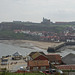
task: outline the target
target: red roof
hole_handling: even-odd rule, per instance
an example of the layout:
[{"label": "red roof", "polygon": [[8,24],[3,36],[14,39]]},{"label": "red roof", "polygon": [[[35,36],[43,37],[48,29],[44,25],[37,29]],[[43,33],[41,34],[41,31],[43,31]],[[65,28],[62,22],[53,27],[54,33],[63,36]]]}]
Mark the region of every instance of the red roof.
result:
[{"label": "red roof", "polygon": [[51,61],[56,61],[61,60],[61,56],[58,54],[47,54],[48,59]]},{"label": "red roof", "polygon": [[35,60],[33,61],[28,61],[28,66],[49,66],[48,60]]},{"label": "red roof", "polygon": [[75,65],[57,65],[56,68],[62,70],[75,70]]}]

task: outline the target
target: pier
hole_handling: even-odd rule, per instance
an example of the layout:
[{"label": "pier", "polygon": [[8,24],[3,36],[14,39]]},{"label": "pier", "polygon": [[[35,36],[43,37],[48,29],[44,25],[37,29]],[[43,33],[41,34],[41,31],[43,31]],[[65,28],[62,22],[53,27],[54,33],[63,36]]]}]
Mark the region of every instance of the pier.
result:
[{"label": "pier", "polygon": [[47,52],[55,52],[59,49],[65,46],[70,45],[75,45],[75,42],[65,42],[59,45],[54,47],[48,47]]}]

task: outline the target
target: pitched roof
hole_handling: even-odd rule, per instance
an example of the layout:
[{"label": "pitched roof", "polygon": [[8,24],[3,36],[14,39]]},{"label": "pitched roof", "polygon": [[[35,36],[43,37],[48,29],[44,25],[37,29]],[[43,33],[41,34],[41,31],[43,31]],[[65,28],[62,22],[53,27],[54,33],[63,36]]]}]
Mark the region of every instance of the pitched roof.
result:
[{"label": "pitched roof", "polygon": [[28,64],[30,66],[49,66],[48,60],[36,60],[32,61],[29,61]]},{"label": "pitched roof", "polygon": [[[30,56],[33,60],[34,59],[40,56],[41,55],[47,58],[47,56],[42,52],[34,52],[30,54]],[[31,54],[32,54],[32,55],[31,56]]]},{"label": "pitched roof", "polygon": [[62,61],[67,64],[75,64],[75,54],[69,53],[71,54],[69,54],[62,58]]},{"label": "pitched roof", "polygon": [[62,70],[75,70],[75,65],[57,65],[56,68]]},{"label": "pitched roof", "polygon": [[36,53],[32,55],[32,59],[34,59],[41,55],[41,54],[37,52],[38,53]]},{"label": "pitched roof", "polygon": [[61,60],[61,56],[58,54],[48,54],[46,55],[50,61],[56,61]]},{"label": "pitched roof", "polygon": [[15,56],[19,56],[22,55],[18,52],[16,52],[12,55]]},{"label": "pitched roof", "polygon": [[[38,52],[36,52],[32,52],[28,55],[31,56],[36,53]],[[43,52],[39,52],[40,53],[46,56]]]}]

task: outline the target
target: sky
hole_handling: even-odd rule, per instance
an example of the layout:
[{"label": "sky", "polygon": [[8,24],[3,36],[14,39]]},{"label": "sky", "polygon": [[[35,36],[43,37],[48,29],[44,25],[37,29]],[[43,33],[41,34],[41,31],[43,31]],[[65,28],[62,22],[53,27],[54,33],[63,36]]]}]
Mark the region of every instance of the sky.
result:
[{"label": "sky", "polygon": [[32,22],[36,22],[40,23],[42,21],[43,17],[44,17],[51,20],[53,22],[62,21],[66,22],[65,21],[69,22],[67,21],[75,21],[75,0],[0,0],[0,22],[4,22],[7,21],[5,22],[12,21],[24,21],[24,22],[28,21]]}]

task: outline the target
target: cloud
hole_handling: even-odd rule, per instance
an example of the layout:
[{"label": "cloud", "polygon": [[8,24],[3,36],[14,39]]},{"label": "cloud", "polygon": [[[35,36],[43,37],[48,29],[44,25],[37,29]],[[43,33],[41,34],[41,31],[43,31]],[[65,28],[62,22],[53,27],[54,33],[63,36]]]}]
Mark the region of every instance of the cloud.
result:
[{"label": "cloud", "polygon": [[0,0],[0,18],[1,16],[0,21],[5,21],[20,20],[26,21],[28,20],[32,21],[39,22],[41,21],[42,17],[50,18],[55,21],[60,20],[67,20],[65,21],[70,20],[74,20],[75,18],[74,19],[75,15],[74,17],[75,13],[75,9],[74,11],[75,3],[74,5],[75,1],[73,0]]}]

